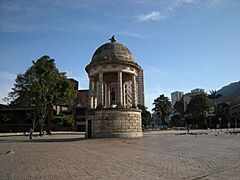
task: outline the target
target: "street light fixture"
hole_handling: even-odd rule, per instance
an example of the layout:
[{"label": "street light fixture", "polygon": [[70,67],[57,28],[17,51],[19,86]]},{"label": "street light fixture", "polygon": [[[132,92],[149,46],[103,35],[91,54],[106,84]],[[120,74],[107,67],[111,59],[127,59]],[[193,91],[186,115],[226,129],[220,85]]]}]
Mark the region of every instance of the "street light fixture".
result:
[{"label": "street light fixture", "polygon": [[220,117],[219,116],[220,128],[222,132],[222,128],[221,124],[222,118]]}]

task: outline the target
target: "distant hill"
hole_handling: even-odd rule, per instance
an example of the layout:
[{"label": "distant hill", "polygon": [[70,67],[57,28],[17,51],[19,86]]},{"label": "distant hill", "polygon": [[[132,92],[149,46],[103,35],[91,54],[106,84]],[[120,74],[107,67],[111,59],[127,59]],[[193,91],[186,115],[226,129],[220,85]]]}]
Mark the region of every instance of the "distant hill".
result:
[{"label": "distant hill", "polygon": [[240,96],[240,80],[239,82],[235,82],[230,84],[226,86],[225,86],[219,90],[218,89],[217,93],[223,95],[220,97],[216,100],[216,104],[218,104],[226,101],[227,100],[228,100],[237,96]]}]

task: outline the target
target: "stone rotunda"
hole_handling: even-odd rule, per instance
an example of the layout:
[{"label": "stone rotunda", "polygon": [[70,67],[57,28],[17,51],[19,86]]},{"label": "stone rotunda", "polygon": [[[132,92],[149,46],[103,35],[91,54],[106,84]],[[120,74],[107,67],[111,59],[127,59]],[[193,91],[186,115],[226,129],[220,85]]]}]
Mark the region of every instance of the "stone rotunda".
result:
[{"label": "stone rotunda", "polygon": [[[129,49],[123,45],[117,42],[113,36],[110,43],[104,44],[97,49],[93,55],[91,62],[85,68],[89,77],[89,108],[86,114],[86,133],[88,137],[142,137],[141,110],[137,109],[137,88],[136,77],[140,69]],[[131,106],[127,106],[126,101],[127,95],[125,94],[127,86],[127,84],[130,85],[131,91]]]}]

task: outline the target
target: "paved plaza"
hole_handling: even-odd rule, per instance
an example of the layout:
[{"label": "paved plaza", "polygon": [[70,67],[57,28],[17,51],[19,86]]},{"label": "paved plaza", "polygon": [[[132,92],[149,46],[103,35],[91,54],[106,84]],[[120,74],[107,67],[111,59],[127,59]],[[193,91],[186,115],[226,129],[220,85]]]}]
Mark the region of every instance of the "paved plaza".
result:
[{"label": "paved plaza", "polygon": [[[138,180],[143,179],[215,179],[240,179],[240,134],[236,135],[226,134],[224,132],[204,131],[204,133],[195,135],[180,135],[173,131],[156,132],[145,132],[143,138],[127,139],[115,138],[95,139],[87,139],[79,138],[78,135],[58,135],[39,137],[35,137],[31,142],[26,136],[12,137],[0,137],[0,179],[12,180],[31,179],[56,179],[60,180],[65,179],[101,179],[105,180],[110,179],[121,179],[125,180],[134,179]],[[5,154],[11,150],[12,152]]]}]

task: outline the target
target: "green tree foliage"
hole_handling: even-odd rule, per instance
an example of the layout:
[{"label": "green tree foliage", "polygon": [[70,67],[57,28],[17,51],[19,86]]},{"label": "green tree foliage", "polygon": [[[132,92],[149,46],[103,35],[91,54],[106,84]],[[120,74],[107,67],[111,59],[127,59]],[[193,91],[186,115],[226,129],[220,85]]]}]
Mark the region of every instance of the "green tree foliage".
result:
[{"label": "green tree foliage", "polygon": [[141,116],[142,118],[142,125],[147,126],[145,125],[150,125],[152,122],[151,114],[147,109],[147,107],[142,105],[138,104],[138,108],[142,110]]},{"label": "green tree foliage", "polygon": [[183,118],[179,117],[181,116],[177,114],[174,114],[171,118],[170,125],[174,127],[184,127],[185,126],[185,122]]},{"label": "green tree foliage", "polygon": [[208,111],[209,105],[208,98],[207,98],[206,94],[203,93],[195,95],[193,98],[192,98],[187,106],[187,112],[191,114],[195,114],[204,113],[207,109]]},{"label": "green tree foliage", "polygon": [[18,74],[15,83],[13,90],[9,95],[10,100],[12,105],[26,105],[30,106],[35,107],[34,115],[32,117],[34,130],[38,126],[41,135],[43,130],[43,126],[47,116],[53,104],[71,104],[76,96],[77,94],[72,83],[66,78],[65,73],[60,73],[56,67],[54,60],[47,56],[43,56],[35,62],[33,60],[33,65],[23,74]]},{"label": "green tree foliage", "polygon": [[206,127],[206,113],[209,109],[209,103],[207,95],[205,93],[201,93],[196,95],[192,98],[187,106],[187,108],[186,112],[189,116],[186,119],[186,123],[189,124],[195,124],[199,126],[200,127]]},{"label": "green tree foliage", "polygon": [[184,117],[184,105],[183,98],[181,98],[181,100],[176,102],[173,107],[173,116],[171,118],[171,125],[176,127],[183,126],[185,125],[183,117]]},{"label": "green tree foliage", "polygon": [[163,94],[158,97],[159,98],[154,99],[154,104],[153,102],[154,108],[152,109],[158,116],[159,118],[160,116],[162,123],[163,121],[163,124],[167,123],[165,122],[165,118],[170,115],[172,111],[171,107],[171,103],[168,97],[165,97],[164,94]]},{"label": "green tree foliage", "polygon": [[216,92],[218,91],[214,90],[210,90],[210,95],[207,96],[209,97],[207,98],[212,99],[212,104],[214,108],[214,113],[216,113],[216,99],[217,99],[223,95],[220,94]]},{"label": "green tree foliage", "polygon": [[71,126],[73,122],[73,115],[70,115],[60,114],[53,117],[53,123],[58,124],[60,124],[66,127]]},{"label": "green tree foliage", "polygon": [[0,123],[3,123],[10,122],[10,121],[12,117],[12,115],[8,113],[6,114],[0,114]]},{"label": "green tree foliage", "polygon": [[184,105],[183,98],[181,98],[181,100],[176,102],[174,105],[174,111],[179,114],[180,117],[182,118],[184,115]]},{"label": "green tree foliage", "polygon": [[225,103],[218,104],[217,110],[216,114],[217,114],[216,118],[215,123],[218,123],[216,124],[220,123],[219,120],[220,117],[222,119],[221,126],[223,127],[227,127],[227,123],[231,121],[230,118],[229,112],[230,106],[228,102],[223,102]]}]

